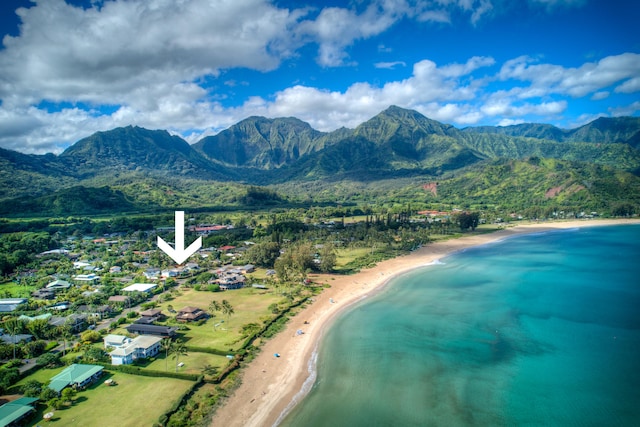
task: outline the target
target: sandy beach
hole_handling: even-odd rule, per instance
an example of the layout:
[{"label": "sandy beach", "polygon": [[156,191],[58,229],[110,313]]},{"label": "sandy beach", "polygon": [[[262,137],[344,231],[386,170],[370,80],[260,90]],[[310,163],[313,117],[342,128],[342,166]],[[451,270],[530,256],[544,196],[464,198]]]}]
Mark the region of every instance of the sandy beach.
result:
[{"label": "sandy beach", "polygon": [[[309,368],[321,337],[336,315],[351,305],[379,291],[393,277],[437,260],[460,250],[517,235],[559,229],[592,226],[639,224],[640,220],[578,220],[562,222],[549,222],[514,226],[489,234],[463,237],[430,244],[410,254],[381,262],[374,267],[349,276],[326,275],[314,275],[314,281],[331,285],[289,322],[284,330],[264,344],[259,354],[242,372],[242,384],[215,414],[211,426],[275,426],[295,404],[302,399],[314,380]],[[295,334],[298,329],[305,331],[302,335]],[[280,358],[274,357],[274,353],[280,353]]]}]

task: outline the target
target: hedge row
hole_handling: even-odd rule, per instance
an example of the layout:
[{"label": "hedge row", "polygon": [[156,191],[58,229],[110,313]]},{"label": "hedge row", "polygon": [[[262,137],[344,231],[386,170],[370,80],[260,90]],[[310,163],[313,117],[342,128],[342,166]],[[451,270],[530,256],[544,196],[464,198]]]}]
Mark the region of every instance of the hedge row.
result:
[{"label": "hedge row", "polygon": [[204,347],[187,345],[185,346],[188,352],[205,353],[219,355],[221,356],[234,355],[238,352],[234,351],[227,351],[206,347]]},{"label": "hedge row", "polygon": [[194,381],[198,381],[200,376],[196,374],[179,373],[175,372],[151,370],[129,365],[110,365],[104,369],[110,371],[116,371],[128,374],[143,376],[154,377],[160,377],[181,379],[185,380]]},{"label": "hedge row", "polygon": [[166,426],[167,422],[168,422],[170,417],[178,411],[182,405],[186,404],[188,400],[200,387],[204,382],[204,376],[199,376],[196,382],[190,387],[185,392],[171,407],[169,410],[159,417],[158,425],[162,426]]}]

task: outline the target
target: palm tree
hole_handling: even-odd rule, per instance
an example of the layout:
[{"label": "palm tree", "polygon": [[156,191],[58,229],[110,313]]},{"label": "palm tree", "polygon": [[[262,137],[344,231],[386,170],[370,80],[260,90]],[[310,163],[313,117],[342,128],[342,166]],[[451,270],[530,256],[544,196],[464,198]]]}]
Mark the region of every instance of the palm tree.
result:
[{"label": "palm tree", "polygon": [[168,371],[168,361],[169,355],[172,351],[173,347],[173,342],[170,338],[166,338],[161,341],[161,349],[165,351],[165,370]]},{"label": "palm tree", "polygon": [[234,310],[230,303],[225,299],[226,300],[222,300],[222,311],[227,317],[227,322],[229,322],[231,315],[234,314]]},{"label": "palm tree", "polygon": [[[210,304],[208,308],[209,315],[210,313],[212,317],[215,317],[215,313],[218,312],[222,311],[222,307],[219,302],[214,300]],[[213,325],[214,323],[214,331],[216,328],[216,324],[214,320]]]},{"label": "palm tree", "polygon": [[63,340],[63,356],[66,355],[67,346],[67,342],[73,339],[73,334],[72,334],[69,326],[67,325],[62,325],[64,326],[59,326],[57,329],[58,334],[60,335]]},{"label": "palm tree", "polygon": [[178,339],[174,343],[172,351],[173,355],[172,357],[176,359],[176,364],[175,369],[176,373],[178,371],[178,367],[180,356],[188,356],[187,349],[185,345],[182,341]]},{"label": "palm tree", "polygon": [[24,322],[15,318],[5,321],[3,325],[4,328],[9,334],[12,338],[13,348],[13,359],[16,360],[16,335],[22,332],[24,326]]}]

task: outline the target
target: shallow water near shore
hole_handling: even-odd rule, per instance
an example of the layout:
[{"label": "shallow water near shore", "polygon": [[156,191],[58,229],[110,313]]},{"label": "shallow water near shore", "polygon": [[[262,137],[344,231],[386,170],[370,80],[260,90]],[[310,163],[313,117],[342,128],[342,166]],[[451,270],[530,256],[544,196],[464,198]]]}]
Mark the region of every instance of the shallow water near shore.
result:
[{"label": "shallow water near shore", "polygon": [[589,227],[520,236],[475,248],[441,259],[442,263],[412,271],[393,280],[385,290],[341,314],[321,342],[317,364],[317,380],[308,395],[284,420],[282,426],[456,426],[461,425],[640,426],[640,226]]}]

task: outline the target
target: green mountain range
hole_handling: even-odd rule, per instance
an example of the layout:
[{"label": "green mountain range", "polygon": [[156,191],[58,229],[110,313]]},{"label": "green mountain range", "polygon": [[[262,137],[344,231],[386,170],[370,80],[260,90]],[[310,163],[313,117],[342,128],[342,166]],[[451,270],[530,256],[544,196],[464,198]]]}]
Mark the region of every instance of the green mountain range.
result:
[{"label": "green mountain range", "polygon": [[[353,129],[342,128],[332,132],[322,132],[295,118],[278,118],[250,117],[213,136],[207,137],[192,145],[164,130],[150,130],[131,126],[96,133],[75,143],[59,155],[31,155],[0,149],[0,213],[35,212],[63,212],[67,205],[71,214],[82,206],[68,199],[79,193],[89,206],[85,212],[108,211],[117,205],[133,211],[143,206],[174,207],[181,204],[208,206],[220,204],[217,193],[205,190],[207,183],[222,183],[237,192],[242,185],[272,185],[290,192],[319,185],[323,187],[344,182],[362,183],[369,188],[376,183],[413,178],[426,182],[465,179],[496,189],[503,186],[505,192],[525,169],[512,167],[499,186],[485,176],[496,164],[506,160],[529,166],[528,175],[533,176],[530,159],[551,159],[578,179],[624,180],[632,183],[640,179],[640,117],[601,118],[578,128],[569,130],[543,124],[524,124],[502,127],[473,127],[461,129],[432,120],[415,111],[392,106]],[[536,190],[558,187],[555,177],[542,174],[537,179]],[[585,200],[591,200],[593,186],[576,183],[574,193],[586,192]],[[187,197],[186,181],[193,188],[203,188],[204,198],[194,194]],[[478,192],[467,186],[455,186],[470,196]],[[599,188],[597,197],[607,201],[607,193]],[[92,195],[77,190],[81,187],[97,193]],[[561,188],[571,188],[570,183],[563,181]],[[148,190],[139,191],[144,181]],[[518,191],[527,191],[521,184]],[[491,191],[482,192],[489,198]]]}]

